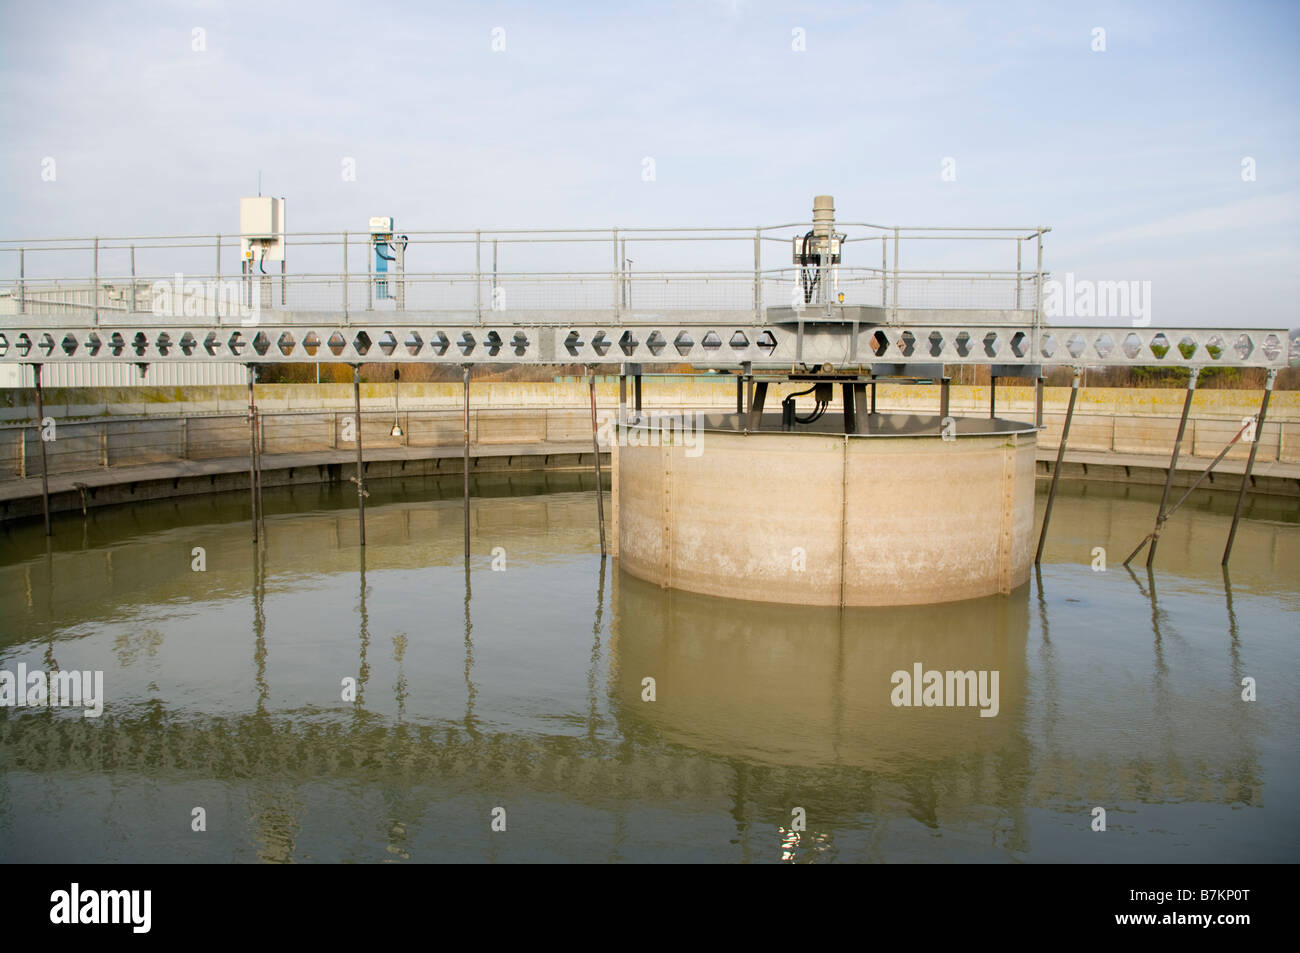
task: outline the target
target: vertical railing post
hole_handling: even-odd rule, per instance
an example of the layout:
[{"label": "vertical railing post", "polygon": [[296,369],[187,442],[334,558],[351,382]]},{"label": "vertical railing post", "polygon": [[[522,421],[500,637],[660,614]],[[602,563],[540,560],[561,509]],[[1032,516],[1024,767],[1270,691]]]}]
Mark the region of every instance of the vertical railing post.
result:
[{"label": "vertical railing post", "polygon": [[761,227],[756,227],[754,235],[754,286],[753,291],[754,313],[754,321],[756,325],[761,322],[762,306],[761,250]]},{"label": "vertical railing post", "polygon": [[342,236],[343,244],[343,277],[342,300],[344,319],[346,324],[348,319],[349,289],[348,237],[347,231],[344,231]]},{"label": "vertical railing post", "polygon": [[403,235],[400,244],[395,244],[392,248],[395,260],[394,265],[396,276],[396,310],[402,311],[406,310],[405,256],[409,243],[409,239]]},{"label": "vertical railing post", "polygon": [[881,281],[881,308],[884,309],[887,305],[888,268],[887,261],[887,236],[882,233],[881,238],[881,254],[882,252],[880,273]]},{"label": "vertical railing post", "polygon": [[18,314],[25,314],[25,249],[21,248],[19,250],[20,277],[19,280],[19,301]]},{"label": "vertical railing post", "polygon": [[897,320],[899,281],[899,228],[895,225],[894,233],[893,289],[892,308],[890,319],[890,324],[896,324]]},{"label": "vertical railing post", "polygon": [[624,237],[619,254],[619,273],[623,281],[623,310],[628,311],[632,306],[632,282],[632,269],[628,264],[628,239]]},{"label": "vertical railing post", "polygon": [[1043,273],[1043,232],[1041,226],[1037,233],[1037,253],[1036,276],[1035,305],[1035,315],[1033,329],[1033,346],[1037,351],[1042,323]]},{"label": "vertical railing post", "polygon": [[475,302],[476,318],[478,323],[482,324],[481,267],[481,234],[479,230],[475,230]]},{"label": "vertical railing post", "polygon": [[221,300],[222,296],[221,287],[221,234],[216,235],[215,250],[215,272],[214,276],[215,280],[214,293],[214,315],[216,323],[220,325],[221,309]]},{"label": "vertical railing post", "polygon": [[137,311],[136,286],[135,246],[131,244],[130,249],[131,290],[131,309],[133,313]]},{"label": "vertical railing post", "polygon": [[281,308],[285,307],[287,298],[286,288],[288,236],[283,234],[281,242],[280,277],[281,301]]},{"label": "vertical railing post", "polygon": [[1017,235],[1016,242],[1017,265],[1016,272],[1016,288],[1015,309],[1021,310],[1021,290],[1022,250],[1023,238]]},{"label": "vertical railing post", "polygon": [[93,323],[98,327],[99,315],[99,240],[97,236],[94,240],[94,271],[92,287]]},{"label": "vertical railing post", "polygon": [[612,231],[615,268],[613,274],[614,319],[616,323],[620,320],[622,287],[621,270],[619,266],[619,246],[618,229],[614,227]]},{"label": "vertical railing post", "polygon": [[1265,389],[1246,466],[1235,506],[1233,518],[1221,563],[1225,568],[1229,560],[1243,507],[1245,497],[1250,480],[1258,448],[1263,436],[1263,429],[1276,375],[1276,369],[1269,369],[1266,380]]}]

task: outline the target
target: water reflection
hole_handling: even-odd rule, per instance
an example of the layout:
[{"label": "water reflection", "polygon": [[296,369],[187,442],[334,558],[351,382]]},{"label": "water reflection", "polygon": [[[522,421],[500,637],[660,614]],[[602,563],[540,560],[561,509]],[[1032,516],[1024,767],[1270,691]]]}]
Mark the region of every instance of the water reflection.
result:
[{"label": "water reflection", "polygon": [[[817,766],[844,765],[875,769],[918,759],[930,761],[1022,747],[1021,724],[1026,692],[1027,588],[1009,596],[974,600],[953,606],[842,610],[748,603],[664,590],[623,573],[617,579],[613,651],[619,656],[617,689],[622,717],[649,725],[669,740],[727,757],[763,763]],[[999,671],[1000,708],[996,717],[981,717],[976,707],[895,707],[891,702],[893,672],[911,672],[918,661],[926,670]],[[657,700],[641,702],[642,678],[656,678]]]},{"label": "water reflection", "polygon": [[[666,856],[768,862],[923,859],[1069,859],[1088,849],[1089,808],[1103,803],[1134,838],[1106,842],[1132,859],[1176,859],[1211,837],[1259,860],[1294,847],[1297,811],[1285,794],[1295,783],[1295,764],[1278,738],[1300,705],[1292,686],[1272,682],[1267,706],[1241,702],[1241,678],[1295,670],[1295,590],[1285,570],[1300,549],[1296,526],[1244,523],[1232,579],[1216,565],[1221,514],[1207,512],[1165,531],[1155,573],[1090,570],[1094,545],[1119,545],[1142,500],[1106,499],[1092,492],[1055,517],[1048,561],[1017,594],[931,607],[834,610],[736,602],[658,589],[597,560],[589,494],[476,502],[474,553],[506,547],[510,570],[494,574],[483,557],[463,560],[459,499],[371,506],[366,550],[357,548],[353,511],[276,512],[250,562],[245,522],[161,528],[96,549],[62,550],[43,542],[0,560],[0,645],[6,664],[104,666],[112,692],[103,717],[92,721],[64,711],[0,712],[0,859],[32,858],[50,842],[49,827],[86,814],[97,827],[53,841],[102,859],[192,858],[196,840],[149,835],[161,815],[186,817],[193,803],[209,808],[211,860],[515,858],[521,844],[543,856],[611,860]],[[978,707],[894,707],[892,673],[924,669],[999,672],[998,716],[982,719]],[[500,803],[510,810],[510,837],[488,834],[488,811]],[[209,573],[191,573],[188,552],[196,542],[207,546]],[[341,703],[339,678],[357,675],[355,703]],[[656,679],[656,701],[642,701],[643,678]]]},{"label": "water reflection", "polygon": [[367,609],[366,550],[363,546],[357,548],[359,593],[358,602],[359,632],[359,658],[355,705],[355,709],[359,725],[364,711],[364,692],[370,676],[370,668],[367,657],[370,643],[369,620]]},{"label": "water reflection", "polygon": [[[253,835],[257,858],[264,863],[293,863],[299,824],[300,802],[295,786],[269,772],[254,772],[249,797],[249,828]],[[270,738],[275,731],[270,705],[270,687],[267,676],[268,649],[267,644],[266,593],[267,557],[263,543],[256,542],[252,545],[252,557],[249,563],[252,579],[251,583],[254,681],[256,692],[255,708],[248,729],[253,737],[260,740]]]},{"label": "water reflection", "polygon": [[477,691],[472,678],[472,671],[474,660],[472,633],[473,628],[471,614],[472,585],[470,560],[466,558],[464,568],[464,679],[466,691],[464,726],[471,738],[478,738],[474,717],[474,703]]}]

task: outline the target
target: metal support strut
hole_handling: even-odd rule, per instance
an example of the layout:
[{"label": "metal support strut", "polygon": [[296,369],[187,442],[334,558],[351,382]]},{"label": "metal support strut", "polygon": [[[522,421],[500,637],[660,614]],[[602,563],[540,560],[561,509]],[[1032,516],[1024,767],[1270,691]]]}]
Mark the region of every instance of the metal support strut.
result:
[{"label": "metal support strut", "polygon": [[467,562],[470,555],[470,515],[469,508],[470,486],[470,385],[471,365],[465,364],[463,368],[463,385],[464,389],[463,412],[463,436],[464,442],[463,465],[464,542],[464,556]]},{"label": "metal support strut", "polygon": [[254,410],[254,421],[256,438],[255,443],[255,452],[257,511],[258,526],[261,536],[265,539],[265,532],[263,488],[262,454],[264,447],[264,441],[260,411]]},{"label": "metal support strut", "polygon": [[37,407],[37,423],[36,434],[40,445],[41,465],[42,498],[45,534],[48,538],[52,534],[49,506],[48,471],[44,433],[43,429],[44,423],[42,377],[42,365],[38,363],[33,365]]},{"label": "metal support strut", "polygon": [[353,371],[356,456],[356,475],[354,479],[357,486],[357,493],[359,524],[359,540],[360,546],[364,547],[366,543],[365,536],[365,498],[367,494],[364,487],[364,473],[361,412],[359,386],[360,382],[360,364],[353,364]]},{"label": "metal support strut", "polygon": [[[1185,492],[1178,502],[1166,510],[1157,528],[1169,519],[1186,501],[1210,473],[1224,458],[1231,449],[1244,434],[1254,420],[1247,420],[1209,465]],[[1125,561],[1126,565],[1141,549],[1146,542],[1154,538],[1154,532],[1143,539],[1129,559]]]},{"label": "metal support strut", "polygon": [[1069,402],[1058,447],[1057,455],[1052,474],[1052,479],[1035,557],[1035,565],[1041,563],[1044,548],[1057,490],[1063,458],[1065,452],[1080,384],[1081,369],[1075,368]]},{"label": "metal support strut", "polygon": [[1161,528],[1168,517],[1166,510],[1170,491],[1180,455],[1191,405],[1194,398],[1199,369],[1194,367],[1190,369],[1188,386],[1160,504],[1153,530],[1123,562],[1126,566],[1134,559],[1149,540],[1150,546],[1147,556],[1146,564],[1149,570],[1153,565]]},{"label": "metal support strut", "polygon": [[1228,564],[1242,510],[1246,492],[1249,485],[1258,447],[1263,435],[1263,429],[1277,370],[1270,369],[1267,375],[1264,394],[1256,424],[1254,436],[1240,487],[1233,518],[1221,563],[1225,568]]},{"label": "metal support strut", "polygon": [[248,416],[250,436],[250,495],[253,542],[257,542],[259,538],[258,487],[257,444],[255,397],[254,394],[255,366],[250,363],[247,367],[248,377]]},{"label": "metal support strut", "polygon": [[596,380],[595,370],[594,366],[589,368],[589,384],[594,463],[596,482],[596,492],[601,556],[603,560],[606,556],[605,524],[603,506],[603,492],[601,482],[600,449],[598,436],[595,386]]},{"label": "metal support strut", "polygon": [[[255,497],[257,531],[264,540],[265,530],[263,496],[262,452],[264,443],[260,413],[256,407],[254,396],[251,410],[253,431],[253,454]],[[252,377],[252,383],[255,384],[257,379],[257,366],[250,363],[249,367]]]}]

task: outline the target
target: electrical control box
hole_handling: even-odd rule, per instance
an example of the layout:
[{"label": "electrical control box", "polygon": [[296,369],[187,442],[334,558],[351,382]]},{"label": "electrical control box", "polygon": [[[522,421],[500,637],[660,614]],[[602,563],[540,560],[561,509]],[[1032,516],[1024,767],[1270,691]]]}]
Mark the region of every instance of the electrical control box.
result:
[{"label": "electrical control box", "polygon": [[[826,252],[826,240],[815,235],[807,239],[805,252],[805,236],[800,235],[793,238],[793,263],[797,265],[816,265],[820,263],[819,254]],[[829,264],[840,264],[841,245],[841,235],[835,235],[830,238]]]},{"label": "electrical control box", "polygon": [[256,261],[283,261],[285,228],[284,213],[284,199],[258,196],[240,199],[240,229],[242,258]]},{"label": "electrical control box", "polygon": [[369,231],[372,236],[391,236],[394,231],[394,218],[390,216],[378,216],[369,218]]}]

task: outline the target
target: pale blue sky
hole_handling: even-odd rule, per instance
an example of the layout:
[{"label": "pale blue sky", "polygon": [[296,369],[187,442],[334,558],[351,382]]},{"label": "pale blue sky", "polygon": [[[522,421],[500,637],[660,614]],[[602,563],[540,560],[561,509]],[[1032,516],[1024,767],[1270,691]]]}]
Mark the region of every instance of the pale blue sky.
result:
[{"label": "pale blue sky", "polygon": [[[547,225],[756,225],[806,219],[813,194],[833,193],[841,220],[905,224],[1051,225],[1046,262],[1057,275],[1153,281],[1153,324],[1300,325],[1300,11],[1298,3],[789,3],[707,1],[659,4],[483,3],[6,3],[0,13],[0,237],[235,232],[240,195],[254,194],[260,168],[266,194],[286,195],[290,230],[361,230],[370,214],[393,214],[406,229]],[[956,182],[941,179],[943,158],[956,159]],[[42,181],[43,158],[55,158],[57,180]],[[356,160],[356,182],[342,179],[343,157]],[[1095,27],[1106,29],[1106,52],[1092,51]],[[1241,180],[1246,156],[1256,160],[1256,182]],[[655,182],[641,179],[645,156],[655,158]],[[505,29],[505,51],[491,50],[494,27]],[[794,29],[805,31],[806,51],[791,49]],[[205,30],[205,51],[192,50],[194,28]]]}]

